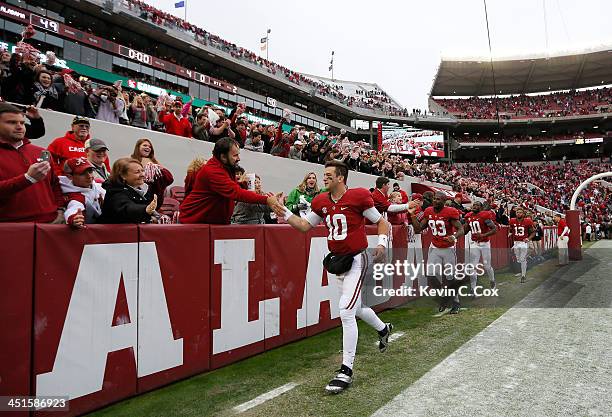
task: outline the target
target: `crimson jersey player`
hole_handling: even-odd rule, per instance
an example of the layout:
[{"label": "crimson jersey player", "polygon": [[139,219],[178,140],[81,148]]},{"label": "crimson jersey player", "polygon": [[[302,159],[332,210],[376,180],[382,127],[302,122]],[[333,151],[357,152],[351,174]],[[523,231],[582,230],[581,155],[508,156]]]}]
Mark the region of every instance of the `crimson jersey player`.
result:
[{"label": "crimson jersey player", "polygon": [[377,330],[379,338],[379,351],[385,352],[392,327],[390,323],[384,324],[372,309],[361,304],[361,290],[368,266],[369,260],[365,250],[368,246],[364,223],[366,218],[378,225],[379,241],[374,258],[381,258],[387,245],[389,224],[374,207],[374,202],[369,192],[363,188],[347,189],[348,166],[339,161],[330,161],[325,165],[324,184],[329,191],[316,196],[311,203],[311,212],[303,218],[296,216],[288,209],[275,213],[285,218],[290,225],[299,230],[305,232],[322,222],[328,227],[328,247],[334,259],[347,262],[343,273],[338,272],[336,281],[340,291],[339,308],[343,331],[343,361],[340,369],[326,387],[327,392],[338,393],[349,387],[352,382],[353,367],[358,335],[356,315]]},{"label": "crimson jersey player", "polygon": [[[483,266],[489,277],[491,287],[495,288],[495,280],[494,271],[491,265],[491,255],[490,236],[494,235],[497,231],[497,227],[495,223],[496,217],[492,211],[483,209],[482,203],[477,201],[472,204],[471,211],[465,215],[465,223],[468,225],[471,236],[468,243],[469,257],[469,261],[471,265],[479,265],[481,257]],[[477,284],[477,276],[474,272],[470,277],[471,287],[474,295]]]},{"label": "crimson jersey player", "polygon": [[331,253],[342,255],[361,252],[368,247],[367,237],[365,232],[364,211],[374,207],[372,199],[368,190],[361,188],[347,189],[340,200],[334,202],[330,196],[329,192],[319,194],[313,200],[311,204],[311,210],[321,218],[327,227],[329,232],[328,239],[328,247]]},{"label": "crimson jersey player", "polygon": [[529,242],[533,239],[535,232],[534,224],[531,218],[525,216],[525,211],[522,207],[518,207],[515,211],[517,216],[509,221],[509,234],[514,241],[513,248],[517,261],[521,266],[521,283],[526,282],[527,257],[529,246]]},{"label": "crimson jersey player", "polygon": [[443,297],[439,308],[440,313],[445,310],[449,301],[452,298],[452,307],[450,313],[458,314],[460,306],[458,292],[462,283],[455,279],[454,274],[456,263],[455,243],[458,237],[463,235],[463,227],[460,221],[461,215],[457,209],[445,206],[447,196],[442,192],[437,192],[434,196],[431,206],[426,208],[418,219],[414,216],[415,208],[411,208],[410,218],[416,234],[429,227],[432,234],[432,243],[429,248],[427,262],[427,272],[435,276],[441,285],[446,272],[451,272],[446,277],[448,288],[456,290],[455,297]]}]

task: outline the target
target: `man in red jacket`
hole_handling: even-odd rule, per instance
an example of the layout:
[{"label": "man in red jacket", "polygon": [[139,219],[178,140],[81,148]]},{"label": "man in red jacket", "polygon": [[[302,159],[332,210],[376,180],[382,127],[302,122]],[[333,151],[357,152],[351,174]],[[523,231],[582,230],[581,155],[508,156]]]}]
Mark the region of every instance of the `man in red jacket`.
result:
[{"label": "man in red jacket", "polygon": [[174,101],[172,108],[172,113],[168,113],[164,110],[160,111],[158,115],[159,121],[164,123],[167,133],[190,138],[192,137],[192,126],[187,117],[183,116],[181,112],[183,106],[180,101]]},{"label": "man in red jacket", "polygon": [[228,137],[217,140],[213,150],[213,156],[197,173],[193,189],[180,205],[180,223],[230,224],[230,219],[233,213],[235,201],[259,204],[266,204],[276,211],[284,209],[273,194],[261,195],[254,192],[242,189],[238,184],[235,177],[235,170],[238,165],[240,149],[238,142]]},{"label": "man in red jacket", "polygon": [[47,148],[51,153],[53,158],[55,173],[58,176],[63,175],[63,168],[65,161],[71,158],[87,157],[85,143],[90,137],[90,122],[88,118],[80,116],[75,116],[72,122],[71,131],[66,132],[65,136],[56,138],[49,144]]},{"label": "man in red jacket", "polygon": [[7,103],[0,103],[0,222],[39,222],[43,223],[56,222],[63,222],[63,208],[64,202],[62,192],[57,178],[50,163],[40,159],[43,148],[33,145],[25,137],[25,115],[17,108]]}]

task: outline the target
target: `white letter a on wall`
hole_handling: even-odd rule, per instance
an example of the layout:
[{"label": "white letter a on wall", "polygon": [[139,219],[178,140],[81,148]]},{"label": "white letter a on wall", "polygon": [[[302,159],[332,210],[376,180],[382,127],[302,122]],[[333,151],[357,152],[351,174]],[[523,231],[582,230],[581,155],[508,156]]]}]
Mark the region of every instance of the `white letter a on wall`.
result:
[{"label": "white letter a on wall", "polygon": [[[68,395],[72,399],[102,390],[108,352],[131,347],[137,352],[137,285],[138,243],[126,243],[122,244],[85,245],[77,274],[52,371],[47,373],[36,375],[36,396]],[[131,322],[115,326],[112,323],[121,277],[123,277],[129,313]]]}]

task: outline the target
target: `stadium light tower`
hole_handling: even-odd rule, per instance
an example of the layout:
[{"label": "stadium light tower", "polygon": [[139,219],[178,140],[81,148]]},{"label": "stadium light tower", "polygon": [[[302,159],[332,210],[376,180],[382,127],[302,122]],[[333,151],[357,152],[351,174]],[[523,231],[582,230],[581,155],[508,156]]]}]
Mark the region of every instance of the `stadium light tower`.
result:
[{"label": "stadium light tower", "polygon": [[331,57],[329,71],[331,71],[331,76],[333,82],[334,80],[334,71],[333,73],[334,67],[334,56],[335,52],[333,50],[331,53]]}]

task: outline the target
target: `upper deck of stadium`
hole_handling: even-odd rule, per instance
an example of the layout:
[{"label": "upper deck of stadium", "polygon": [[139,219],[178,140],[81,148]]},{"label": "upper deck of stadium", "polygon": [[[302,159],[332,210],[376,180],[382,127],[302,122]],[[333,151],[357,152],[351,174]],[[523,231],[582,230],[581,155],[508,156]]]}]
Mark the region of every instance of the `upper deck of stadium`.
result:
[{"label": "upper deck of stadium", "polygon": [[[488,57],[442,58],[433,82],[430,93],[432,97],[455,96],[487,96],[495,94],[501,95],[539,93],[548,91],[569,90],[607,85],[612,83],[612,44],[591,49],[585,49],[571,53],[561,53],[554,55],[537,54],[509,57],[494,58],[492,62]],[[495,90],[493,83],[495,78]]]}]

